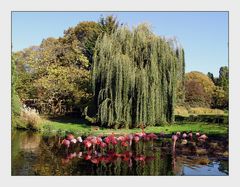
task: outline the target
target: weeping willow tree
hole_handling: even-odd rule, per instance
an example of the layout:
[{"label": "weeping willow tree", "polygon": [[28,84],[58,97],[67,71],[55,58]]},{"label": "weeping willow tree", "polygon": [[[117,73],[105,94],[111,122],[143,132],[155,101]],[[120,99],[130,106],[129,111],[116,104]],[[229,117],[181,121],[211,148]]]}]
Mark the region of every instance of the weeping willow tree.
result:
[{"label": "weeping willow tree", "polygon": [[139,124],[150,125],[162,124],[167,122],[170,123],[174,121],[174,115],[173,111],[176,100],[176,89],[182,81],[176,81],[184,76],[184,56],[183,49],[177,45],[175,40],[168,40],[155,35],[147,24],[142,24],[132,30],[125,26],[118,29],[112,34],[106,34],[98,38],[95,46],[94,63],[92,74],[93,87],[97,109],[97,121],[104,125],[117,128],[122,127],[130,128],[138,126]]}]

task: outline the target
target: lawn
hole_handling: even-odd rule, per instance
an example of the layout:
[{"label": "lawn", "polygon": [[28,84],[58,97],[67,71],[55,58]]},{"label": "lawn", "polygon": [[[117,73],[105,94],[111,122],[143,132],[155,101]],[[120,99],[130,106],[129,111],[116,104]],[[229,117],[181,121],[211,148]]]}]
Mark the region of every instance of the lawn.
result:
[{"label": "lawn", "polygon": [[[113,133],[118,134],[133,133],[142,131],[138,128],[130,129],[111,129],[94,126],[87,125],[84,121],[80,120],[69,120],[65,119],[63,120],[45,120],[43,124],[43,133],[46,134],[52,135],[57,134],[64,136],[65,134],[70,132],[76,135],[86,135],[91,134],[96,135],[100,134],[105,135]],[[150,133],[159,133],[163,131],[166,134],[170,134],[173,132],[181,131],[179,132],[188,131],[189,131],[205,133],[208,135],[215,135],[220,136],[229,134],[228,133],[228,125],[224,124],[220,124],[198,123],[176,123],[176,124],[164,126],[149,126],[145,128],[145,132]]]}]

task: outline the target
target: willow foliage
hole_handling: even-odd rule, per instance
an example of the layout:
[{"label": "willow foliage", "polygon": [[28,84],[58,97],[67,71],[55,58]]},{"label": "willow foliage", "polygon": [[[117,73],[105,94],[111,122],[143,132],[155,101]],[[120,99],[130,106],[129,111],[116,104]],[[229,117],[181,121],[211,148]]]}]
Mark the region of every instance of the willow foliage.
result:
[{"label": "willow foliage", "polygon": [[155,125],[174,121],[174,115],[173,111],[176,100],[176,88],[184,81],[176,81],[184,77],[184,56],[183,49],[177,45],[174,40],[167,40],[153,34],[149,27],[145,24],[142,24],[132,30],[127,27],[121,27],[111,34],[106,34],[98,38],[95,47],[93,72],[92,76],[93,86],[97,108],[97,119],[101,124],[117,128],[120,127],[132,128],[140,124],[149,125]]}]

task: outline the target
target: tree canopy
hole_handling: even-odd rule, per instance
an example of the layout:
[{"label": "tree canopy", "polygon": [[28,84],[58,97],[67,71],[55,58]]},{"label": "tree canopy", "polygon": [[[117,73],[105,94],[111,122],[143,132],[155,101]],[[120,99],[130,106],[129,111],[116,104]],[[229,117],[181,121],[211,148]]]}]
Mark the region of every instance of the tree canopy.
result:
[{"label": "tree canopy", "polygon": [[186,73],[185,78],[186,99],[185,98],[186,103],[192,107],[200,106],[203,107],[209,107],[211,106],[211,102],[213,91],[214,93],[215,86],[212,80],[206,75],[200,72],[195,71],[191,71],[193,72]]},{"label": "tree canopy", "polygon": [[173,122],[174,118],[173,110],[176,100],[177,76],[183,76],[184,57],[183,59],[183,48],[174,47],[174,43],[153,34],[148,25],[142,24],[135,28],[131,31],[128,27],[122,27],[118,29],[110,35],[105,34],[103,37],[98,38],[95,48],[93,72],[92,73],[93,87],[95,98],[95,103],[97,106],[97,120],[102,124],[117,128],[121,126],[132,127],[139,125],[139,124],[150,125],[160,124],[166,122]]}]

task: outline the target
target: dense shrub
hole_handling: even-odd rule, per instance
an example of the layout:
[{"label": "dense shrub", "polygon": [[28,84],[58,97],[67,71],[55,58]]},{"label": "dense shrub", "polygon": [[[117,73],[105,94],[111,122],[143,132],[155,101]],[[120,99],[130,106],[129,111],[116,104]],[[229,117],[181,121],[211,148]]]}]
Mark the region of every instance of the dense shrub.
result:
[{"label": "dense shrub", "polygon": [[187,108],[186,108],[182,106],[177,106],[176,108],[175,106],[174,113],[176,115],[185,116],[189,116],[189,114]]},{"label": "dense shrub", "polygon": [[224,115],[225,113],[224,111],[219,109],[215,109],[199,107],[186,107],[180,106],[182,107],[176,107],[174,111],[175,113],[175,115],[182,116],[199,115]]},{"label": "dense shrub", "polygon": [[178,122],[203,122],[210,123],[227,124],[228,122],[228,116],[226,115],[192,115],[188,116],[175,116],[175,121]]}]

